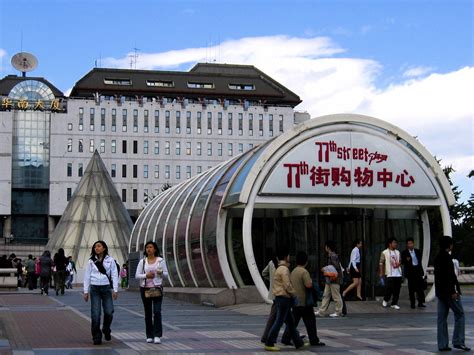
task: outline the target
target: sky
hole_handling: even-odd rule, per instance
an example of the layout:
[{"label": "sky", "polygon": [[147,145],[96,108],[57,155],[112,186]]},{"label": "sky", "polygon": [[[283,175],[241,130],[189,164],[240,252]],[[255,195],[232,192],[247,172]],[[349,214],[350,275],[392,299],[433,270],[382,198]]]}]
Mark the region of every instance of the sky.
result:
[{"label": "sky", "polygon": [[397,125],[419,140],[444,166],[451,165],[456,170],[452,180],[463,190],[462,201],[474,192],[474,178],[468,179],[467,174],[474,169],[473,123],[474,113],[474,12],[472,0],[324,0],[199,1],[105,0],[78,1],[70,0],[0,0],[0,77],[17,73],[10,65],[11,56],[20,51],[32,52],[39,60],[38,68],[29,75],[44,77],[67,94],[75,83],[95,66],[163,70],[188,70],[198,62],[210,62],[254,65],[299,95],[303,102],[295,109],[309,112],[312,117],[337,113],[354,113],[370,115]]}]

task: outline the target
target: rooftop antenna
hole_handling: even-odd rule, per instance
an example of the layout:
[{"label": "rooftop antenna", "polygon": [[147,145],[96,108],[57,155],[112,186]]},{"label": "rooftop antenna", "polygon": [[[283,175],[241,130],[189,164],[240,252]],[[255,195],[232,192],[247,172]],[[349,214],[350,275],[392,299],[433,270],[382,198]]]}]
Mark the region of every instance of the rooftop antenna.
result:
[{"label": "rooftop antenna", "polygon": [[134,47],[133,50],[134,52],[135,53],[129,56],[131,58],[130,63],[130,69],[134,68],[135,70],[137,67],[137,63],[139,55],[138,52],[141,49]]},{"label": "rooftop antenna", "polygon": [[22,76],[26,78],[26,72],[28,72],[33,70],[37,67],[38,63],[38,61],[36,57],[32,54],[25,52],[19,52],[12,57],[11,62],[12,66],[16,69],[22,72]]}]

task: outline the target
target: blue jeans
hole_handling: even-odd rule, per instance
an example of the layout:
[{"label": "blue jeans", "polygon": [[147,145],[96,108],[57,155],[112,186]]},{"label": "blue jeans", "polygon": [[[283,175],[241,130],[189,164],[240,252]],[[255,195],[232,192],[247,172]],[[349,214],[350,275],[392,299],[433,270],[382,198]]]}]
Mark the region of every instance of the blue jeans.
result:
[{"label": "blue jeans", "polygon": [[[112,297],[112,290],[109,285],[97,286],[99,285],[91,285],[90,288],[91,314],[91,330],[92,336],[94,341],[102,339],[102,332],[105,334],[110,334],[111,332],[110,326],[112,322],[114,310],[113,302]],[[102,331],[101,333],[100,325],[101,311],[102,307],[104,311],[104,317]]]},{"label": "blue jeans", "polygon": [[293,305],[293,299],[281,296],[277,296],[274,301],[275,302],[276,314],[275,321],[269,333],[265,346],[273,346],[277,340],[278,335],[283,323],[285,323],[290,334],[294,344],[296,348],[303,346],[303,342],[296,328],[293,316],[291,309]]},{"label": "blue jeans", "polygon": [[145,298],[144,293],[146,288],[140,287],[141,298],[144,306],[146,333],[146,338],[162,337],[162,320],[161,309],[163,297]]},{"label": "blue jeans", "polygon": [[437,336],[438,348],[440,349],[448,347],[449,340],[447,320],[449,309],[453,310],[455,322],[453,334],[452,343],[454,346],[463,345],[465,344],[465,320],[463,307],[460,298],[456,300],[450,299],[438,299],[437,314]]}]

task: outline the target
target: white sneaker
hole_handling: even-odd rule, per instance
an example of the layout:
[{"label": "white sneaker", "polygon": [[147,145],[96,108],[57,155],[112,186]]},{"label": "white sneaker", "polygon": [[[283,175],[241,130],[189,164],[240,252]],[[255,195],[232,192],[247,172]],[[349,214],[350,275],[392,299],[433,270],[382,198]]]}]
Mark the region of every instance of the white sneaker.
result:
[{"label": "white sneaker", "polygon": [[340,317],[337,313],[333,313],[329,315],[329,317],[336,318],[336,317]]},{"label": "white sneaker", "polygon": [[391,305],[391,308],[398,310],[401,308],[397,305]]},{"label": "white sneaker", "polygon": [[147,338],[146,341],[148,343],[153,343],[153,338]]},{"label": "white sneaker", "polygon": [[384,300],[383,299],[382,305],[383,307],[387,307],[388,305],[388,303]]},{"label": "white sneaker", "polygon": [[154,341],[152,341],[156,344],[161,344],[161,339],[158,337],[154,337]]}]

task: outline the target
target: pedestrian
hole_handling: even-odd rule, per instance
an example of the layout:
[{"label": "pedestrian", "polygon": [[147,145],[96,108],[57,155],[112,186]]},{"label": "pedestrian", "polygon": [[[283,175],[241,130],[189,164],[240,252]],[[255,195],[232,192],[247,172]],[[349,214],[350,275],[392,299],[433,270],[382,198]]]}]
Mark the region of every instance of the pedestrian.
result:
[{"label": "pedestrian", "polygon": [[71,289],[73,288],[72,284],[74,279],[74,274],[78,273],[77,272],[75,264],[73,260],[72,261],[72,256],[68,256],[68,264],[66,268],[66,275],[67,273],[66,282],[66,287],[67,289]]},{"label": "pedestrian", "polygon": [[13,261],[13,265],[17,270],[17,287],[20,288],[21,288],[24,282],[23,277],[24,277],[23,272],[23,267],[22,260],[19,258],[15,258]]},{"label": "pedestrian", "polygon": [[168,272],[165,260],[159,254],[159,249],[156,243],[152,241],[148,241],[145,246],[144,258],[140,260],[136,270],[135,278],[140,279],[140,293],[144,308],[145,317],[146,339],[146,343],[151,343],[160,344],[162,335],[162,316],[161,311],[163,296],[163,278],[168,277]]},{"label": "pedestrian", "polygon": [[402,265],[404,266],[404,275],[408,281],[408,285],[410,304],[411,308],[415,310],[415,294],[416,294],[419,308],[425,308],[424,281],[424,271],[422,265],[422,252],[418,249],[414,248],[414,238],[407,238],[407,247],[401,254]]},{"label": "pedestrian", "polygon": [[65,292],[66,273],[66,269],[68,265],[69,261],[65,254],[64,249],[60,248],[54,257],[54,264],[56,269],[55,278],[55,285],[56,295],[59,295],[60,291],[63,296]]},{"label": "pedestrian", "polygon": [[40,280],[41,294],[48,295],[48,291],[50,282],[50,279],[52,275],[52,268],[53,262],[51,258],[51,254],[49,250],[45,250],[40,258],[39,264],[40,272]]},{"label": "pedestrian", "polygon": [[[90,293],[91,307],[91,331],[94,345],[100,345],[102,342],[102,333],[106,341],[111,341],[111,325],[113,318],[114,308],[113,301],[118,298],[118,275],[115,261],[108,253],[108,249],[107,245],[104,241],[100,240],[94,243],[91,250],[91,255],[86,267],[84,278],[83,289],[84,293],[83,298],[88,303]],[[103,309],[104,316],[103,319],[102,332],[100,328],[101,318],[101,309]]]},{"label": "pedestrian", "polygon": [[351,290],[356,289],[356,299],[362,301],[361,286],[362,286],[361,273],[361,261],[360,250],[362,246],[362,241],[359,239],[355,239],[352,245],[352,249],[350,257],[350,261],[347,269],[352,279],[352,283],[346,288],[342,294],[342,297],[345,299],[347,295]]},{"label": "pedestrian", "polygon": [[[296,261],[297,265],[291,273],[290,280],[295,290],[296,300],[296,305],[292,308],[295,327],[298,327],[300,319],[303,319],[311,346],[324,346],[325,344],[321,342],[317,335],[316,318],[314,312],[314,298],[312,297],[313,287],[313,281],[307,269],[306,269],[308,262],[308,256],[305,252],[301,251],[296,254]],[[286,345],[291,345],[290,332],[287,326],[282,337],[282,343]]]},{"label": "pedestrian", "polygon": [[340,289],[343,279],[341,263],[337,254],[336,253],[336,247],[333,241],[328,240],[325,244],[325,251],[327,254],[327,259],[326,266],[322,268],[323,275],[325,276],[325,285],[322,302],[321,306],[316,314],[323,317],[326,315],[331,299],[335,302],[335,312],[329,315],[330,317],[335,318],[343,315],[343,302]]},{"label": "pedestrian", "polygon": [[33,258],[32,254],[29,254],[28,257],[27,261],[25,263],[27,274],[28,290],[32,290],[36,288],[36,284],[35,265],[35,261]]},{"label": "pedestrian", "polygon": [[276,313],[275,321],[268,335],[265,345],[265,351],[278,351],[281,349],[275,345],[281,326],[285,323],[287,327],[294,345],[296,349],[299,349],[310,344],[305,344],[301,338],[296,328],[291,310],[294,304],[295,291],[291,283],[289,267],[290,263],[290,257],[288,253],[288,248],[283,248],[277,255],[279,262],[273,278],[272,291],[274,298]]},{"label": "pedestrian", "polygon": [[449,351],[453,350],[449,346],[449,340],[447,320],[449,309],[453,310],[455,320],[452,342],[454,348],[466,351],[472,350],[465,345],[465,317],[461,299],[461,290],[455,272],[451,254],[453,249],[453,241],[451,237],[447,236],[443,236],[440,241],[440,250],[434,262],[435,292],[438,299],[437,313],[437,342],[439,351]]},{"label": "pedestrian", "polygon": [[262,277],[269,281],[269,291],[267,296],[268,300],[272,301],[272,304],[265,328],[261,338],[261,343],[266,343],[268,336],[268,334],[275,321],[276,313],[274,298],[272,291],[273,283],[273,279],[275,271],[278,266],[278,259],[275,254],[262,271]]},{"label": "pedestrian", "polygon": [[401,258],[400,253],[397,249],[398,243],[397,239],[393,237],[390,237],[387,244],[388,246],[381,254],[379,261],[379,275],[381,279],[381,283],[385,286],[385,293],[382,304],[383,307],[388,307],[388,303],[392,297],[392,299],[390,307],[397,310],[400,310],[398,303],[402,280]]},{"label": "pedestrian", "polygon": [[121,282],[121,288],[124,289],[128,287],[128,266],[125,262],[125,265],[124,263],[120,272]]}]

